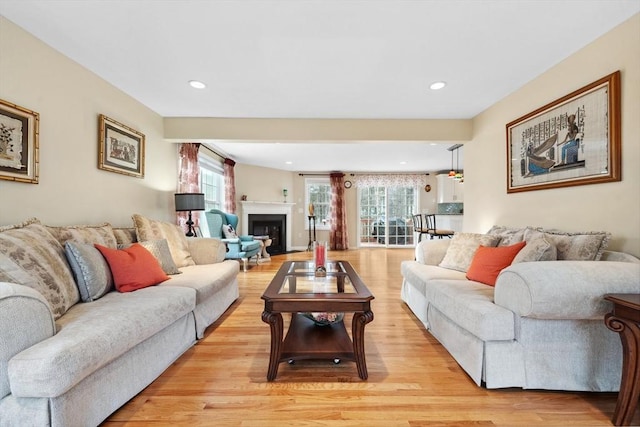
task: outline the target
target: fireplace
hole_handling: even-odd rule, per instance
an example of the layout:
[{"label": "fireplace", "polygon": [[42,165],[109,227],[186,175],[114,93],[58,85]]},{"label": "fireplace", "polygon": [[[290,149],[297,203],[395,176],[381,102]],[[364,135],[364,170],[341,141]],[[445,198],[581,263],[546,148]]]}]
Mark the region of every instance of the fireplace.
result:
[{"label": "fireplace", "polygon": [[248,214],[248,224],[249,234],[256,236],[264,236],[268,235],[272,241],[270,246],[266,248],[267,252],[271,255],[281,254],[286,252],[286,215],[280,214]]},{"label": "fireplace", "polygon": [[[279,202],[249,201],[241,201],[242,210],[240,223],[242,234],[264,235],[272,233],[265,233],[263,228],[253,232],[249,222],[249,216],[260,215],[270,217],[277,216],[280,222],[282,217],[284,217],[284,223],[279,222],[277,227],[279,227],[281,231],[278,236],[280,249],[278,253],[286,252],[291,250],[293,233],[292,228],[292,209],[295,203]],[[268,253],[274,253],[272,248]]]}]

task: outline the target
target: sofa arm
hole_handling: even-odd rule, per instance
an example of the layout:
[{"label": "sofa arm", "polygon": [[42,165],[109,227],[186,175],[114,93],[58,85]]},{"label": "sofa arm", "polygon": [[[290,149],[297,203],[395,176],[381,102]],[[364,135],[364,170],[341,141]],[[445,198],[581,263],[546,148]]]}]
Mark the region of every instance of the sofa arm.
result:
[{"label": "sofa arm", "polygon": [[11,358],[20,352],[45,339],[55,335],[56,329],[54,318],[47,302],[40,293],[26,286],[4,282],[0,282],[0,400],[5,396],[11,393],[8,375],[8,365]]},{"label": "sofa arm", "polygon": [[638,293],[640,288],[640,264],[621,262],[597,261],[542,261],[520,263],[510,266],[499,274],[495,287],[494,299],[496,304],[512,311],[518,316],[542,319],[579,319],[600,318],[612,309],[612,304],[602,298],[609,293]]},{"label": "sofa arm", "polygon": [[189,250],[194,261],[197,265],[208,264],[212,264],[224,261],[227,249],[225,244],[222,240],[214,238],[188,238]]},{"label": "sofa arm", "polygon": [[423,240],[415,247],[415,258],[419,263],[429,265],[439,265],[442,260],[443,260],[450,243],[451,239],[438,239],[436,240]]}]

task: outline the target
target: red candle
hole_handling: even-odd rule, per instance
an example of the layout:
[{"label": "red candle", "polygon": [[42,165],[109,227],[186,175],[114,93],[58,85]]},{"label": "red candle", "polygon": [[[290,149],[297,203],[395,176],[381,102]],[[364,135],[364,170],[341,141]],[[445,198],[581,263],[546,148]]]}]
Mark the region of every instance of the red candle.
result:
[{"label": "red candle", "polygon": [[325,245],[320,243],[316,243],[315,252],[316,263],[316,267],[325,265],[325,251],[326,247]]}]

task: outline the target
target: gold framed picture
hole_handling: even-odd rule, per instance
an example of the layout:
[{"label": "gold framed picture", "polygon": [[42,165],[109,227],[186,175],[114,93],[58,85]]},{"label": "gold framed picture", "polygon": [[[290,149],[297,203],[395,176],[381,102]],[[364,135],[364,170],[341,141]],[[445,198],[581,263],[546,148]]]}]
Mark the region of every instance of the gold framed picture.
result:
[{"label": "gold framed picture", "polygon": [[542,107],[506,125],[507,141],[507,193],[609,182],[621,180],[621,106],[620,72],[617,71]]},{"label": "gold framed picture", "polygon": [[98,168],[103,170],[136,177],[144,179],[145,146],[145,135],[102,114],[99,117],[99,131]]},{"label": "gold framed picture", "polygon": [[0,99],[0,179],[35,184],[39,183],[39,114],[35,112],[6,101]]}]

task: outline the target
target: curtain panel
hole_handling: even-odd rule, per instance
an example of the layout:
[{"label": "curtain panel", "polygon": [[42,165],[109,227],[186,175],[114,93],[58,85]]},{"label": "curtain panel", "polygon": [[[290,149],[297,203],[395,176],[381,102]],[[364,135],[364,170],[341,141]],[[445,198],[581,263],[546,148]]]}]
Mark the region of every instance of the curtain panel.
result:
[{"label": "curtain panel", "polygon": [[331,224],[329,248],[332,250],[348,250],[348,244],[346,206],[344,192],[344,173],[330,173],[330,182],[332,195],[331,204]]},{"label": "curtain panel", "polygon": [[[199,143],[181,143],[178,148],[179,154],[179,167],[177,193],[200,193],[200,184],[198,154],[200,146]],[[188,219],[188,212],[176,212],[176,223],[182,228],[186,230],[186,223]],[[193,219],[195,226],[199,226],[199,217],[197,214]]]},{"label": "curtain panel", "polygon": [[225,196],[224,210],[228,213],[236,213],[235,177],[234,172],[235,161],[225,157],[223,165],[224,174]]}]

